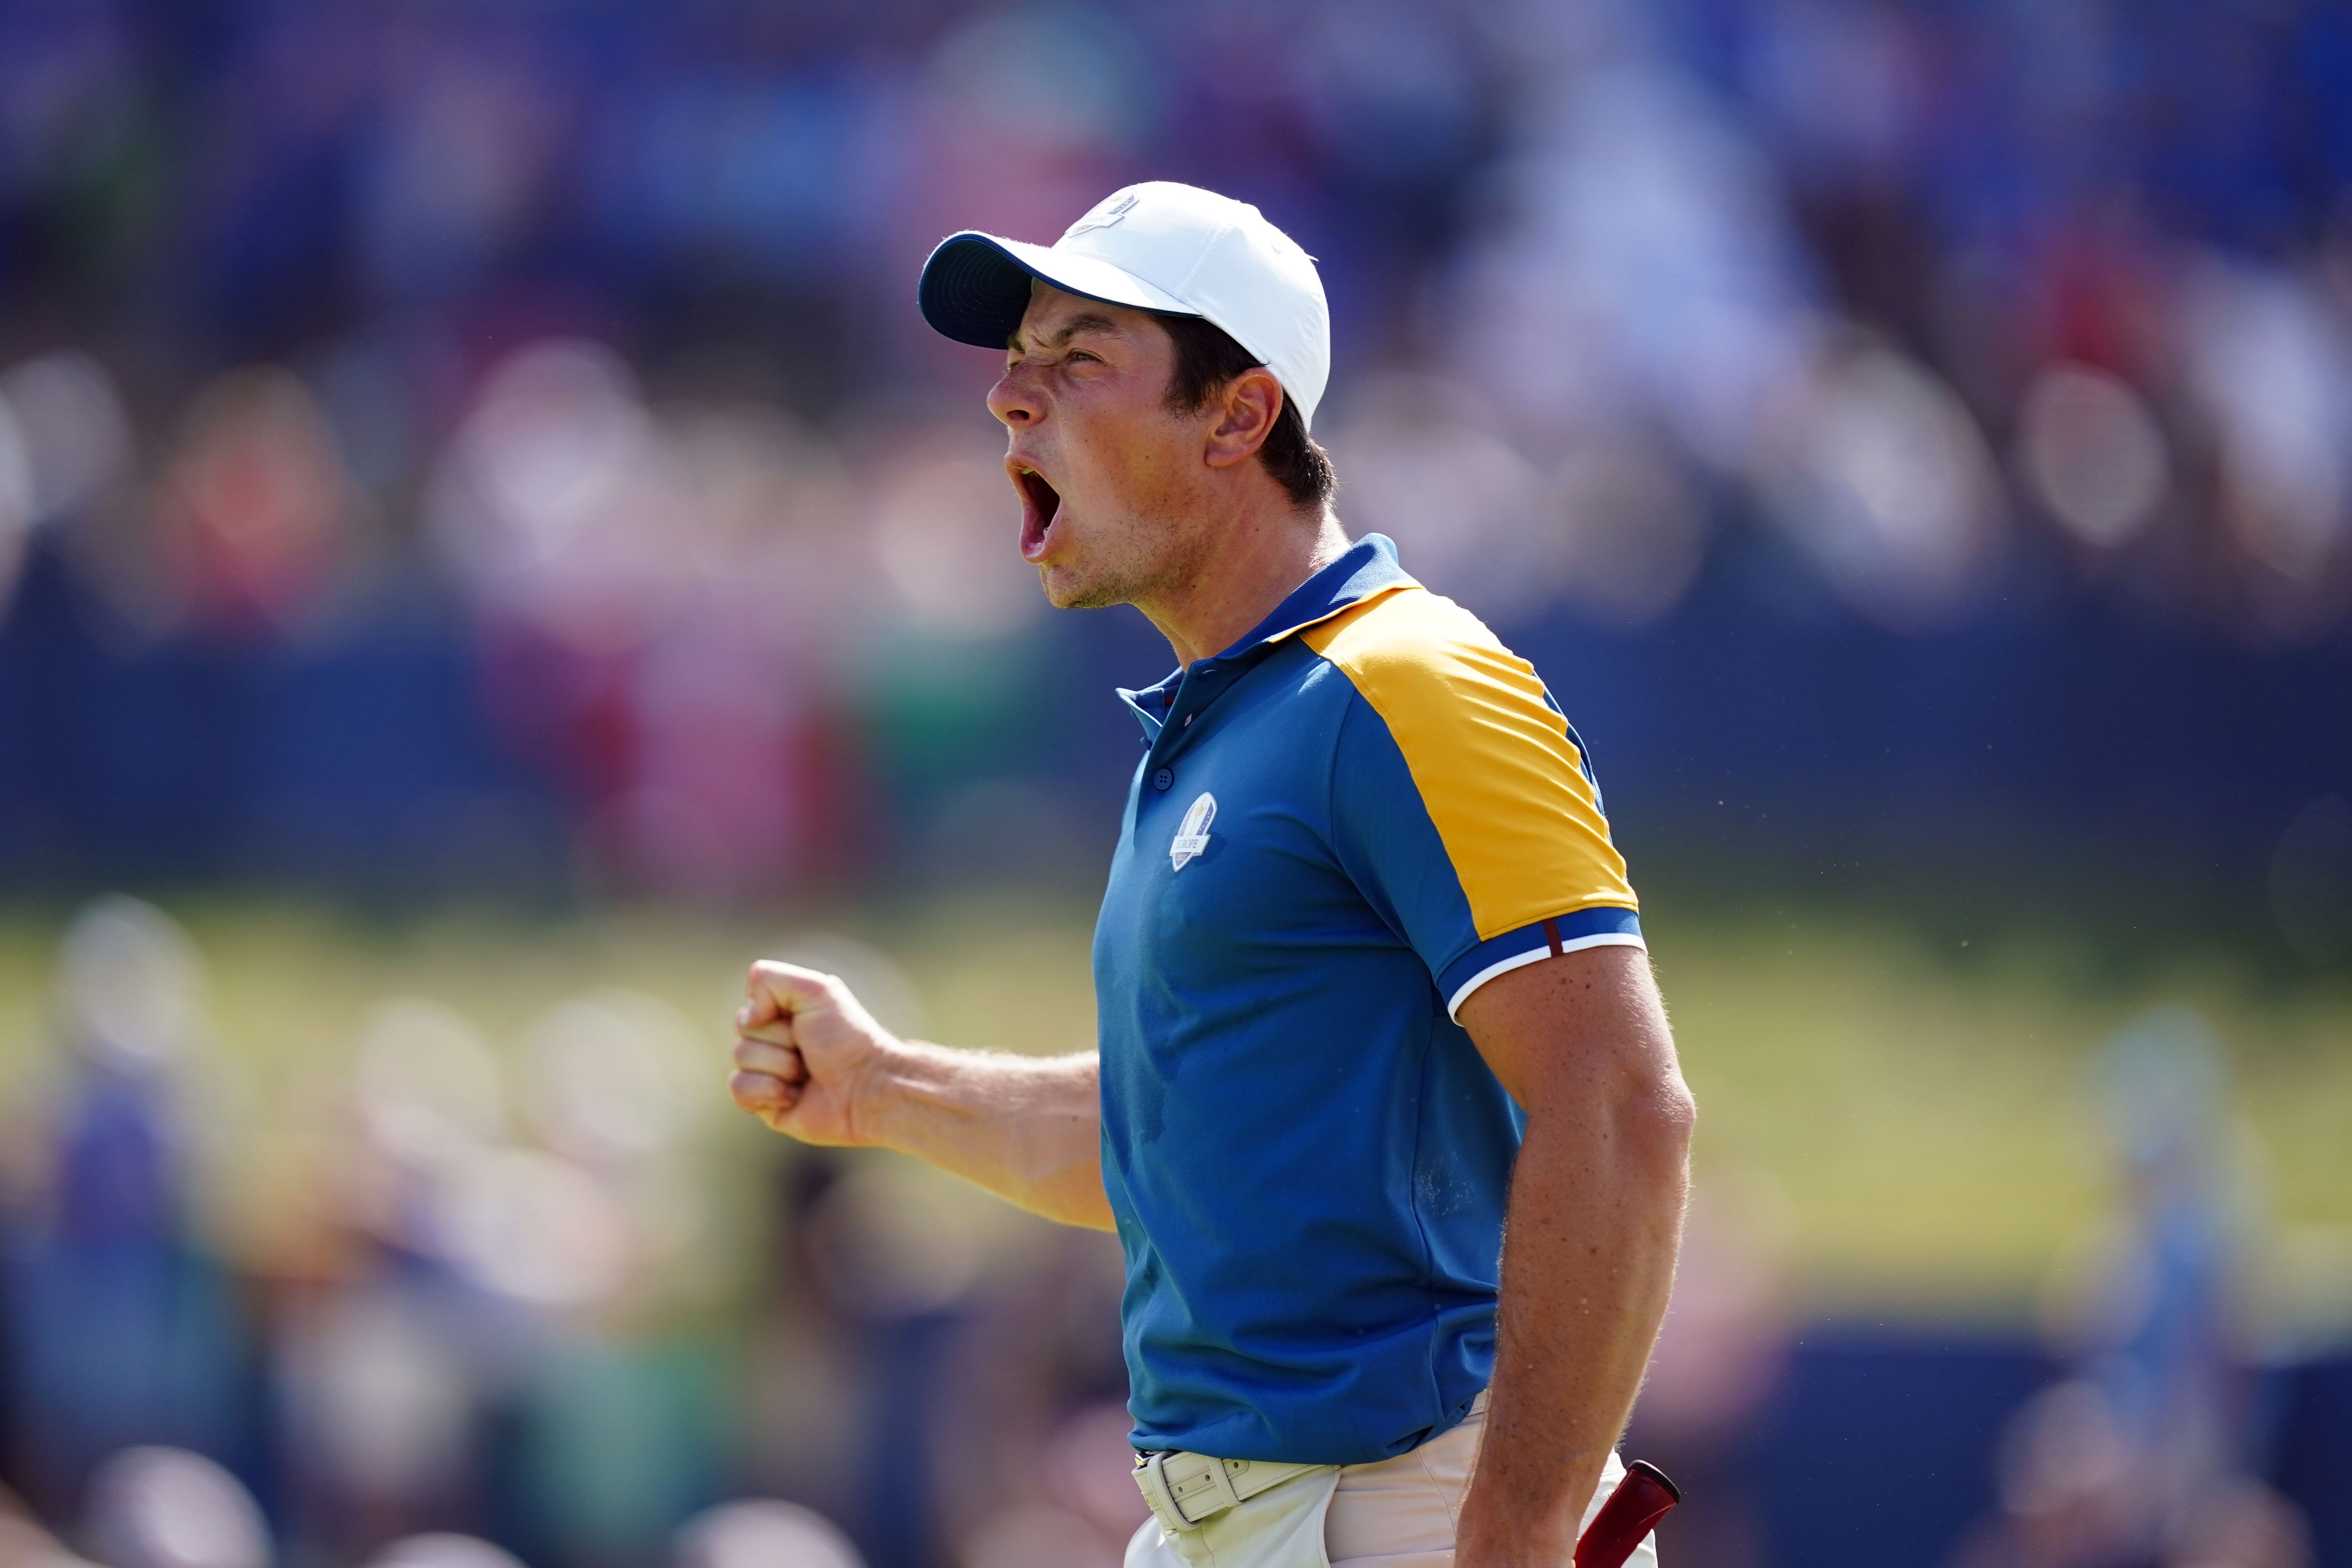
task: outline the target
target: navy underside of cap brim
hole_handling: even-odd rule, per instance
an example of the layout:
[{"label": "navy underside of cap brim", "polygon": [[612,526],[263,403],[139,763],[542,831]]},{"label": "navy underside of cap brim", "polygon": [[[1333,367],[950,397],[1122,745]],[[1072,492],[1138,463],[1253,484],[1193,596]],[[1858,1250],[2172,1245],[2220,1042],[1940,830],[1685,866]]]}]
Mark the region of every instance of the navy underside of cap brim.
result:
[{"label": "navy underside of cap brim", "polygon": [[919,286],[919,305],[927,322],[938,332],[954,341],[982,347],[1003,348],[1022,322],[1031,290],[1032,271],[1007,251],[981,236],[966,235],[951,237],[937,247],[925,267]]},{"label": "navy underside of cap brim", "polygon": [[1068,283],[1045,276],[982,234],[964,234],[942,241],[927,262],[918,287],[919,306],[927,322],[949,339],[976,346],[1002,349],[1007,345],[1025,314],[1034,279],[1041,278],[1069,293],[1129,309],[1150,309],[1071,288]]}]

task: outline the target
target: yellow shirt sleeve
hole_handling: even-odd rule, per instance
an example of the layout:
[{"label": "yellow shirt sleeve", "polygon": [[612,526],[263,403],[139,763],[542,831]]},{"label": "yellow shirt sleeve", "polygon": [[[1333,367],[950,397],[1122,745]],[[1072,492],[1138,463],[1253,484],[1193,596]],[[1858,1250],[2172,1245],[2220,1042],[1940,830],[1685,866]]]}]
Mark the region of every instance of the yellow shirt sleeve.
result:
[{"label": "yellow shirt sleeve", "polygon": [[1565,718],[1551,705],[1532,666],[1506,648],[1483,622],[1449,599],[1415,587],[1381,596],[1299,632],[1307,645],[1344,673],[1390,731],[1456,874],[1481,942],[1550,918],[1597,906],[1639,908],[1589,773]]}]

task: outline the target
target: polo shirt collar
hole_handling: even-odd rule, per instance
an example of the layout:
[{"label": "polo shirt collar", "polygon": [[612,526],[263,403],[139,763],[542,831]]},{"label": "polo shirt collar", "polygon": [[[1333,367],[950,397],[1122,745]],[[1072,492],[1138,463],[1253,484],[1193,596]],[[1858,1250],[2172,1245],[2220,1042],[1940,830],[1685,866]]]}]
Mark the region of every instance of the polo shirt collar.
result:
[{"label": "polo shirt collar", "polygon": [[1369,599],[1418,584],[1400,565],[1393,542],[1386,536],[1370,532],[1295,589],[1259,625],[1221,653],[1178,668],[1159,683],[1140,690],[1116,689],[1143,725],[1147,744],[1156,741],[1180,702],[1194,710],[1205,706],[1236,677],[1286,638]]}]

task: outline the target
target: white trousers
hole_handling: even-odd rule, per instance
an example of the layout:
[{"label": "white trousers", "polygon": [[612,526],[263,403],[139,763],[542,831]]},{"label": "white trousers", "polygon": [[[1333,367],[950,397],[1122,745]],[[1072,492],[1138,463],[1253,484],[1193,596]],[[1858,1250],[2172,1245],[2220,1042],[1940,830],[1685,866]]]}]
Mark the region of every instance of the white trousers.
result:
[{"label": "white trousers", "polygon": [[[1452,1568],[1460,1507],[1475,1465],[1485,1424],[1484,1398],[1462,1424],[1409,1453],[1383,1461],[1309,1472],[1260,1494],[1181,1534],[1164,1533],[1155,1520],[1147,1520],[1128,1545],[1124,1568]],[[1582,1519],[1587,1525],[1625,1471],[1613,1453]],[[1629,1561],[1628,1568],[1658,1568],[1654,1536],[1645,1540]]]}]

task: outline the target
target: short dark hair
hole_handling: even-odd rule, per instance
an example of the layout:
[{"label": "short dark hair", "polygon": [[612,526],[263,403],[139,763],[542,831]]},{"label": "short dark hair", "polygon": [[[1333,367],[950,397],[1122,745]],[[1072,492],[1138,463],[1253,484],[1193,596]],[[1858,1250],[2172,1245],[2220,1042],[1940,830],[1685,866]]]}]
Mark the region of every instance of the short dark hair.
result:
[{"label": "short dark hair", "polygon": [[[1197,413],[1214,395],[1240,374],[1264,363],[1223,331],[1202,317],[1158,314],[1157,318],[1173,342],[1176,356],[1166,399],[1171,408],[1182,413]],[[1336,474],[1327,451],[1310,437],[1298,405],[1286,391],[1275,426],[1256,453],[1260,461],[1297,508],[1320,510],[1329,503],[1337,489]]]}]

